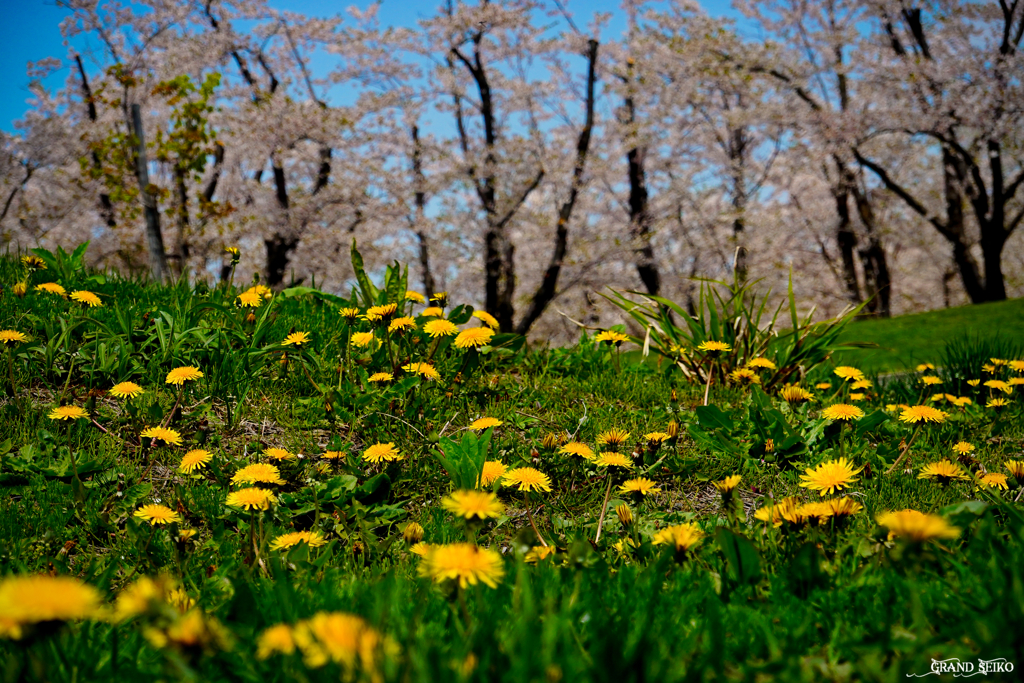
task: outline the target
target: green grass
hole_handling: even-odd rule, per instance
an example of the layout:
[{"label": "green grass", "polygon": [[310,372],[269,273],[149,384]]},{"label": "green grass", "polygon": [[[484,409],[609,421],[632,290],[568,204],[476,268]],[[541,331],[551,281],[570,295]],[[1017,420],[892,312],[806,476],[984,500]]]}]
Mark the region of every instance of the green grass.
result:
[{"label": "green grass", "polygon": [[[969,477],[1000,470],[1024,445],[1019,395],[1001,412],[985,408],[988,388],[963,386],[974,402],[921,429],[902,423],[884,405],[916,400],[917,386],[881,387],[860,404],[867,416],[845,427],[820,417],[821,404],[849,399],[849,392],[794,406],[754,388],[712,385],[710,407],[701,406],[704,387],[661,365],[584,340],[572,347],[531,352],[514,338],[497,337],[492,350],[474,355],[416,332],[386,349],[347,352],[350,329],[336,302],[302,290],[276,295],[249,322],[229,291],[179,284],[171,288],[71,271],[60,280],[69,291],[86,287],[102,294],[105,306],[89,310],[50,294],[0,295],[0,329],[20,329],[32,338],[0,358],[5,394],[0,406],[0,681],[93,681],[476,681],[896,681],[928,671],[932,659],[1004,657],[1024,667],[1024,645],[1016,634],[1024,603],[1024,522],[1013,477],[1008,490],[980,490],[970,478],[945,485],[917,477],[925,463],[952,455],[951,444],[964,439],[978,447],[962,464]],[[130,619],[27,623],[20,640],[4,640],[8,576],[44,573],[74,576],[97,588],[103,603],[111,607],[142,577],[170,577],[197,606],[189,623],[161,590]],[[453,487],[434,450],[471,469],[477,447],[465,428],[483,414],[498,418],[485,458],[538,469],[550,477],[552,491],[525,495],[507,487],[494,489],[506,510],[496,521],[465,523],[439,504]],[[259,636],[272,625],[301,623],[321,611],[356,615],[387,640],[360,666],[310,661],[298,653],[258,656]],[[841,456],[863,469],[845,492],[864,507],[846,520],[759,522],[753,512],[791,495],[812,503],[823,498],[800,485],[804,471]],[[429,544],[472,541],[500,553],[495,587],[431,581],[403,533],[412,521],[422,526]],[[253,462],[267,462],[272,446],[303,456],[278,464],[285,484],[271,485],[278,502],[266,511],[250,513],[225,504],[234,472]],[[961,530],[958,538],[919,544],[890,539],[875,515],[904,507],[938,515]],[[556,453],[549,439],[567,434],[599,451],[598,436],[611,428],[631,433],[621,450],[633,463],[622,472]],[[695,524],[704,538],[686,553],[653,542],[666,526]],[[326,545],[271,551],[272,539],[295,530],[321,533]],[[181,512],[179,524],[151,527],[133,513],[155,502]],[[149,445],[139,438],[142,428],[163,422],[182,434],[181,446]],[[661,490],[642,500],[628,499],[616,485],[642,473]],[[360,456],[370,444],[389,442],[405,455],[401,462],[370,464]],[[195,364],[205,375],[179,392],[164,382],[168,369]],[[190,476],[177,469],[184,452],[201,448],[214,454],[210,465]],[[56,423],[47,414],[58,403],[84,406],[94,420]],[[429,358],[441,376],[435,383],[407,376],[402,365]],[[147,392],[128,404],[106,393],[114,383],[131,379]],[[529,519],[557,554],[532,565],[526,558],[540,543]],[[298,350],[279,343],[292,331],[308,332],[312,341]],[[22,278],[18,264],[0,257],[0,282]],[[736,473],[743,477],[733,493],[723,496],[712,484]],[[654,447],[642,435],[676,428],[679,437]],[[909,442],[908,473],[884,474]],[[370,384],[370,373],[397,369],[390,385]],[[634,523],[622,523],[614,508],[628,502]],[[610,502],[599,542],[598,519],[608,490]],[[194,640],[173,639],[191,622]],[[197,531],[192,541],[177,540],[185,527]],[[32,284],[56,278],[44,270]]]},{"label": "green grass", "polygon": [[886,319],[863,319],[850,324],[840,337],[842,342],[866,342],[878,347],[838,352],[835,356],[836,362],[853,365],[871,373],[891,372],[911,369],[920,363],[938,363],[946,343],[960,336],[999,336],[1011,340],[1024,340],[1024,298],[1005,301],[944,309]]}]

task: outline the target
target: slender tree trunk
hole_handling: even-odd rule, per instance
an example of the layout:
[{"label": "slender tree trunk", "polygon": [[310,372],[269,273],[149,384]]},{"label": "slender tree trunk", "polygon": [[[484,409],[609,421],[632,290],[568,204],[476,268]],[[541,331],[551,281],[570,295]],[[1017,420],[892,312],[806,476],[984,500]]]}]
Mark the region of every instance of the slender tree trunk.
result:
[{"label": "slender tree trunk", "polygon": [[411,128],[411,135],[413,143],[412,162],[413,179],[415,188],[415,214],[414,219],[418,243],[419,259],[422,272],[424,290],[428,300],[436,291],[435,282],[430,265],[428,240],[424,229],[426,221],[425,211],[426,201],[426,185],[422,167],[422,149],[419,137],[419,130],[417,125],[413,124]]},{"label": "slender tree trunk", "polygon": [[554,247],[548,267],[526,313],[516,329],[517,333],[525,335],[555,297],[561,268],[567,252],[568,226],[582,185],[594,122],[596,71],[599,43],[592,38],[588,43],[588,70],[585,109],[585,122],[577,140],[576,157],[568,200],[559,207]]},{"label": "slender tree trunk", "polygon": [[858,214],[867,234],[867,246],[858,252],[865,272],[865,282],[866,296],[871,297],[867,309],[877,316],[887,318],[891,316],[891,305],[892,283],[885,250],[880,240],[873,208],[867,195],[856,183],[856,179],[852,179],[851,191],[858,210]]},{"label": "slender tree trunk", "polygon": [[747,199],[747,193],[745,173],[745,166],[746,160],[745,153],[747,141],[743,127],[730,130],[730,160],[732,164],[732,204],[734,213],[733,228],[733,237],[736,245],[734,271],[736,281],[741,283],[747,281],[748,271],[748,255],[746,247],[745,224],[745,211]]},{"label": "slender tree trunk", "polygon": [[944,191],[947,217],[946,221],[947,239],[952,243],[954,260],[959,271],[962,283],[973,304],[988,301],[977,263],[970,251],[970,247],[966,234],[963,207],[964,199],[960,179],[964,175],[958,172],[957,165],[959,161],[950,149],[943,146],[943,169]]},{"label": "slender tree trunk", "polygon": [[[646,146],[640,145],[636,129],[636,107],[632,94],[627,94],[624,101],[626,117],[626,123],[629,127],[630,144],[627,153],[628,176],[630,187],[629,201],[630,221],[630,236],[633,241],[637,272],[648,293],[656,296],[660,290],[660,274],[655,260],[651,243],[651,216],[648,209],[649,194],[647,189],[645,168]],[[628,60],[626,82],[627,88],[632,87],[632,60]]]},{"label": "slender tree trunk", "polygon": [[144,206],[146,225],[146,233],[152,274],[155,280],[162,283],[168,273],[166,257],[160,223],[160,215],[155,198],[150,191],[144,132],[140,108],[140,104],[131,104],[131,113],[133,132],[137,142],[136,159],[136,174],[140,189],[140,196]]},{"label": "slender tree trunk", "polygon": [[284,170],[278,159],[272,158],[272,166],[276,197],[284,225],[275,231],[270,239],[265,239],[266,257],[266,267],[267,287],[277,287],[283,283],[289,262],[291,253],[296,249],[299,241],[297,237],[288,236],[290,225],[290,204]]},{"label": "slender tree trunk", "polygon": [[840,178],[838,185],[832,186],[832,192],[836,205],[838,220],[836,232],[836,238],[841,258],[844,283],[847,291],[847,297],[854,305],[862,303],[861,292],[855,265],[855,251],[857,244],[857,236],[853,229],[849,206],[849,189],[847,183]]},{"label": "slender tree trunk", "polygon": [[[87,105],[87,110],[90,121],[95,123],[97,119],[97,111],[91,89],[80,55],[74,54],[81,82],[83,97]],[[111,228],[116,227],[115,211],[109,195],[102,191],[99,195],[100,211],[106,225]],[[91,155],[94,168],[101,169],[102,164],[98,154],[94,149]]]},{"label": "slender tree trunk", "polygon": [[188,206],[188,195],[186,178],[184,171],[176,166],[175,171],[175,182],[177,198],[177,247],[175,251],[178,259],[179,273],[185,273],[187,266],[187,262],[190,255],[189,233],[190,221]]}]

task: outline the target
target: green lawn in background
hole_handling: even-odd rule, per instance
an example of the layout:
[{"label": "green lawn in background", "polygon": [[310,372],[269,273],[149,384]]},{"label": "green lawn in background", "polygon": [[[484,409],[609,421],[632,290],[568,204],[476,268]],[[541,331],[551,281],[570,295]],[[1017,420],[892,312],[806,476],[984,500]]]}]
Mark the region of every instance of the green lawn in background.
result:
[{"label": "green lawn in background", "polygon": [[938,363],[946,342],[965,334],[985,337],[1000,334],[1024,342],[1024,298],[1000,302],[981,304],[938,310],[886,319],[866,319],[851,323],[839,338],[844,342],[868,342],[876,344],[878,348],[856,349],[836,353],[836,362],[854,365],[868,372],[899,371],[923,362]]}]

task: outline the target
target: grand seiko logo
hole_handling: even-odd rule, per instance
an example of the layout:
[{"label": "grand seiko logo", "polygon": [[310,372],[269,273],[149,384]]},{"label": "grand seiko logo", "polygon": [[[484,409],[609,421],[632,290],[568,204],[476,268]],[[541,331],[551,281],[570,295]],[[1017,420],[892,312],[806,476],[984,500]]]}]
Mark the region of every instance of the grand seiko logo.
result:
[{"label": "grand seiko logo", "polygon": [[944,660],[931,659],[931,668],[926,674],[910,673],[905,675],[909,677],[915,677],[919,678],[934,675],[951,674],[953,678],[1003,673],[1010,673],[1014,671],[1014,663],[1002,658],[990,660],[979,659],[975,662],[968,660],[962,660],[957,657]]}]

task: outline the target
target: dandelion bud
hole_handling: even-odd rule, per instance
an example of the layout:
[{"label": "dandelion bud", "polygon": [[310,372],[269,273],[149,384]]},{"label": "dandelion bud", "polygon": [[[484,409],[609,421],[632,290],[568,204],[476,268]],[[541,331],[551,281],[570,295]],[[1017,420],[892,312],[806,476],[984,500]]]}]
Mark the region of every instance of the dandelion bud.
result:
[{"label": "dandelion bud", "polygon": [[615,508],[615,510],[620,522],[624,526],[630,526],[633,522],[633,516],[631,511],[627,504],[624,503]]},{"label": "dandelion bud", "polygon": [[674,440],[678,437],[679,429],[679,424],[674,420],[668,424],[666,428],[666,432],[669,436],[669,440]]},{"label": "dandelion bud", "polygon": [[674,403],[678,402],[677,390],[674,387],[671,391],[670,400]]},{"label": "dandelion bud", "polygon": [[17,283],[13,286],[12,291],[14,295],[20,298],[24,297],[27,291],[27,283],[23,281]]},{"label": "dandelion bud", "polygon": [[256,317],[254,313],[253,312],[249,312],[245,319],[246,323],[250,324],[254,324],[256,321]]},{"label": "dandelion bud", "polygon": [[403,538],[408,545],[414,545],[417,543],[421,542],[424,536],[424,529],[418,522],[409,522],[406,526],[403,532]]},{"label": "dandelion bud", "polygon": [[543,439],[543,446],[547,449],[552,450],[560,446],[566,441],[563,433],[553,432],[548,432]]}]

